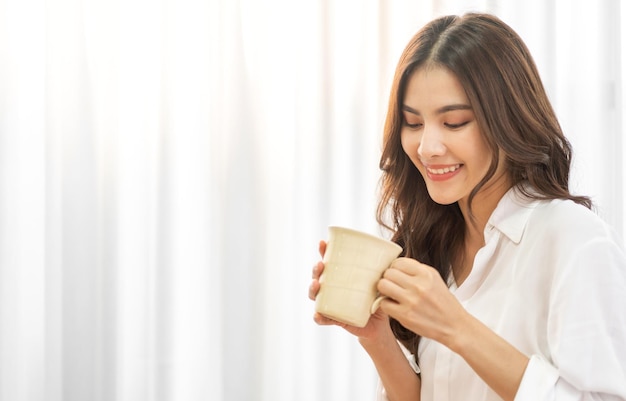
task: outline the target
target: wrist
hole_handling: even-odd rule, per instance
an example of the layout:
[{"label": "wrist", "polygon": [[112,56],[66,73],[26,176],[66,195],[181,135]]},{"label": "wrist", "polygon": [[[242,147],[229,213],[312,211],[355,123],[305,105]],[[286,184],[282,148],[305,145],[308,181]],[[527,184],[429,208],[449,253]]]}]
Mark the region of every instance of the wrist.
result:
[{"label": "wrist", "polygon": [[390,328],[385,330],[384,330],[376,336],[366,337],[357,337],[360,344],[368,353],[372,352],[376,352],[378,350],[388,350],[391,346],[395,346],[397,342],[395,337],[392,332]]}]

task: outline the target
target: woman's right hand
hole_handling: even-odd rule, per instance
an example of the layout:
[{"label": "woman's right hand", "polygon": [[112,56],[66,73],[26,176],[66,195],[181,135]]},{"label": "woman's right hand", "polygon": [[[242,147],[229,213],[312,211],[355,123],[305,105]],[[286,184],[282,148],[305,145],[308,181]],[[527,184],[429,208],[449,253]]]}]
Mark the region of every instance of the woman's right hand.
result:
[{"label": "woman's right hand", "polygon": [[[390,328],[388,316],[379,308],[370,318],[366,326],[362,328],[349,325],[326,317],[317,312],[314,315],[314,321],[319,325],[334,325],[342,327],[350,333],[358,337],[362,342],[377,341],[385,337],[393,339],[393,335]],[[319,280],[324,270],[324,265],[322,261],[318,261],[314,266],[312,270],[312,281],[309,287],[309,298],[314,301],[320,289],[320,284]],[[323,259],[327,244],[325,241],[320,241],[318,250]]]}]

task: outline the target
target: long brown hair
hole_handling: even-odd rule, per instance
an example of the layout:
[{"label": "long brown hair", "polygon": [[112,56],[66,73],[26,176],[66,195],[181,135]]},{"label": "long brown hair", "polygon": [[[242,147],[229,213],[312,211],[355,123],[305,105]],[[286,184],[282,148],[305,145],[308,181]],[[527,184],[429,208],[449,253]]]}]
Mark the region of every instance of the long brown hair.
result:
[{"label": "long brown hair", "polygon": [[[400,137],[403,122],[402,109],[408,80],[417,69],[427,65],[446,68],[456,76],[465,90],[481,131],[492,153],[492,160],[488,172],[470,194],[469,203],[494,174],[502,154],[512,184],[520,189],[526,196],[537,199],[570,199],[591,209],[591,200],[586,197],[572,195],[569,190],[569,176],[572,153],[570,144],[564,135],[546,93],[531,55],[520,37],[506,24],[496,17],[488,14],[469,13],[462,16],[446,16],[434,20],[422,28],[409,42],[398,63],[392,86],[385,125],[381,161],[381,197],[377,212],[378,223],[394,232],[392,239],[404,248],[403,256],[410,257],[436,268],[447,283],[453,258],[459,253],[463,244],[466,223],[457,203],[446,205],[437,204],[429,196],[422,176],[402,149]],[[391,318],[391,325],[396,337],[415,354],[420,337]],[[527,186],[520,183],[528,183],[533,192],[524,190]]]}]

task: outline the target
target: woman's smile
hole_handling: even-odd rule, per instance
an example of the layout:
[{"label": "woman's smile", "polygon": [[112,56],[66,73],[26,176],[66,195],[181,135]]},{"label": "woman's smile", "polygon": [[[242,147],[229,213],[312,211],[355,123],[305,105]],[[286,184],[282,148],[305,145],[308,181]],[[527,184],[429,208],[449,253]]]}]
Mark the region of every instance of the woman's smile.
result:
[{"label": "woman's smile", "polygon": [[444,181],[450,179],[458,174],[460,170],[463,166],[463,164],[441,165],[428,165],[424,164],[427,174],[428,178],[434,181]]}]

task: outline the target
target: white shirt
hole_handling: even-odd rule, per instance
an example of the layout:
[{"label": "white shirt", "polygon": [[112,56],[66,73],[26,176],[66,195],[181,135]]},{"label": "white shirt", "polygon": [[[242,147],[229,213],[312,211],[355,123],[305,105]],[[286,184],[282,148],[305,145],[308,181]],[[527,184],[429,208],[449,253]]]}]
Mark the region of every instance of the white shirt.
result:
[{"label": "white shirt", "polygon": [[[626,400],[626,255],[621,242],[610,228],[591,211],[570,201],[529,201],[512,188],[501,200],[485,227],[485,246],[478,251],[471,273],[458,288],[453,282],[449,289],[469,312],[530,358],[515,401]],[[433,340],[422,338],[418,351],[421,374],[421,401],[488,401],[500,399],[474,372],[461,357]],[[378,400],[386,400],[385,391],[379,386]]]}]

